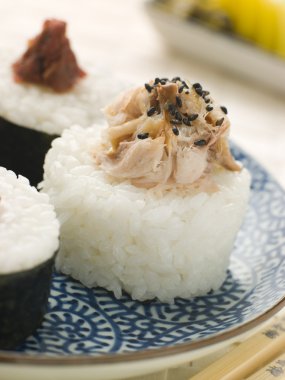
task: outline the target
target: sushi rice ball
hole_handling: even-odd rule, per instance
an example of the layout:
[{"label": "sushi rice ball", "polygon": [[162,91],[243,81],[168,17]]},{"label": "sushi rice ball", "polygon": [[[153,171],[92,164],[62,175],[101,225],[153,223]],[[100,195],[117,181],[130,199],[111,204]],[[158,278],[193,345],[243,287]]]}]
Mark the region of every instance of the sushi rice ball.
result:
[{"label": "sushi rice ball", "polygon": [[75,278],[88,287],[101,286],[111,291],[119,298],[124,290],[134,299],[143,301],[156,298],[164,302],[173,302],[175,297],[191,298],[219,288],[225,279],[235,238],[246,211],[250,189],[250,174],[232,156],[228,145],[229,121],[226,107],[218,105],[210,95],[199,83],[191,84],[176,77],[171,80],[157,78],[141,87],[127,91],[105,110],[109,126],[104,129],[75,126],[64,132],[61,138],[56,139],[46,157],[42,190],[48,194],[55,207],[61,226],[61,245],[56,262],[57,269]]},{"label": "sushi rice ball", "polygon": [[0,165],[12,170],[29,178],[33,185],[37,185],[42,179],[44,157],[51,144],[52,140],[73,124],[80,123],[84,128],[103,120],[103,114],[101,110],[108,100],[124,88],[123,81],[117,80],[98,62],[93,64],[87,63],[81,69],[72,50],[70,42],[66,35],[67,24],[62,20],[51,19],[44,22],[43,29],[41,33],[28,43],[28,47],[23,55],[13,49],[6,48],[0,50],[1,63],[0,68],[0,93],[1,97],[0,108]]},{"label": "sushi rice ball", "polygon": [[35,188],[30,186],[28,180],[21,176],[17,177],[13,172],[0,167],[0,311],[0,349],[10,349],[15,347],[34,331],[41,324],[47,305],[50,288],[52,270],[54,263],[55,254],[58,249],[59,241],[59,225],[53,208],[46,194],[40,194]]}]

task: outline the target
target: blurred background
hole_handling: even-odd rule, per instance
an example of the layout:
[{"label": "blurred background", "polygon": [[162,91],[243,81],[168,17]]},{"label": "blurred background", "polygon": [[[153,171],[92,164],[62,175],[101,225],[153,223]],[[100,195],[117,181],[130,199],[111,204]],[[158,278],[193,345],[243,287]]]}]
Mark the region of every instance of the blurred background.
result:
[{"label": "blurred background", "polygon": [[285,186],[285,157],[284,153],[285,139],[285,0],[171,0],[147,1],[141,0],[0,0],[0,21],[1,47],[12,46],[23,52],[28,39],[36,35],[40,31],[43,19],[55,17],[68,21],[68,35],[80,63],[91,62],[95,66],[105,67],[115,79],[126,81],[126,86],[143,83],[157,76],[182,76],[192,81],[199,82],[210,91],[213,97],[228,108],[232,123],[231,138],[249,153],[255,157]]}]

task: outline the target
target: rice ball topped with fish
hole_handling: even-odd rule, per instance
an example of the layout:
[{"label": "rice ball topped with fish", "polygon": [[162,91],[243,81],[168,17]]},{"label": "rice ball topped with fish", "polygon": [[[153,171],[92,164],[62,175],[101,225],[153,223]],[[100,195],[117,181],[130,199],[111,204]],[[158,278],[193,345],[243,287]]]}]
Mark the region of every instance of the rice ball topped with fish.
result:
[{"label": "rice ball topped with fish", "polygon": [[117,298],[125,291],[134,299],[143,300],[157,298],[161,301],[172,302],[175,297],[191,298],[219,288],[224,280],[235,238],[244,217],[249,197],[250,177],[248,170],[235,161],[229,149],[228,138],[230,124],[225,107],[217,105],[208,92],[198,83],[191,85],[177,77],[171,80],[157,78],[141,87],[127,91],[105,109],[108,127],[104,129],[74,127],[64,132],[62,137],[55,140],[46,157],[43,188],[51,197],[61,224],[61,245],[56,265],[59,270],[77,279],[88,287],[101,286],[113,292]]},{"label": "rice ball topped with fish", "polygon": [[[12,170],[29,178],[34,186],[42,179],[44,157],[51,144],[52,140],[60,135],[64,129],[79,122],[84,128],[103,121],[104,117],[101,109],[108,101],[124,88],[123,82],[113,76],[98,62],[85,64],[81,67],[72,49],[71,44],[67,36],[67,24],[63,20],[49,19],[44,22],[42,31],[33,39],[29,41],[27,49],[21,56],[18,50],[6,48],[0,50],[1,65],[0,70],[0,130],[1,134],[0,151],[0,164]],[[15,152],[14,146],[18,146]]]}]

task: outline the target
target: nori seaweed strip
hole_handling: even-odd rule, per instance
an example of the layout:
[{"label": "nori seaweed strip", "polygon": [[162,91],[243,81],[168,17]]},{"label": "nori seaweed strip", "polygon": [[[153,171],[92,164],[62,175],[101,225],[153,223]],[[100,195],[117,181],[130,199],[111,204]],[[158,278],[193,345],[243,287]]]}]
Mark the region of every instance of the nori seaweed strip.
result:
[{"label": "nori seaweed strip", "polygon": [[26,177],[30,180],[31,185],[36,186],[43,178],[43,167],[45,156],[51,145],[51,142],[59,135],[50,135],[46,133],[29,128],[19,126],[0,117],[0,166],[3,166],[10,170],[14,171],[17,175],[20,174]]},{"label": "nori seaweed strip", "polygon": [[51,278],[55,254],[52,258],[29,270],[0,275],[0,349],[12,349],[16,347],[37,329],[41,325],[45,311],[46,312],[50,290]]}]

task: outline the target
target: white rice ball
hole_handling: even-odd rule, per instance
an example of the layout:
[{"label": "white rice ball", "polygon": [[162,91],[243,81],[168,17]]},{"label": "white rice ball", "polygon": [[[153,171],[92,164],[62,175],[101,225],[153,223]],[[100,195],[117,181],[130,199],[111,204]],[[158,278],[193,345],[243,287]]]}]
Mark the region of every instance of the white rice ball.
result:
[{"label": "white rice ball", "polygon": [[51,258],[58,249],[59,241],[59,224],[55,214],[54,208],[49,202],[48,195],[39,193],[35,188],[30,186],[28,180],[21,176],[17,177],[14,172],[9,171],[0,166],[0,275],[31,269]]},{"label": "white rice ball", "polygon": [[82,68],[86,71],[87,76],[79,81],[72,90],[65,93],[57,93],[50,89],[32,84],[16,83],[13,78],[12,65],[19,57],[21,52],[16,52],[12,49],[2,48],[0,51],[0,93],[1,97],[0,108],[0,116],[5,119],[15,124],[50,134],[55,134],[60,135],[64,129],[78,123],[85,127],[89,126],[97,122],[103,122],[104,118],[102,108],[109,104],[116,95],[126,88],[126,84],[118,77],[114,78],[109,71],[97,64],[82,64]]},{"label": "white rice ball", "polygon": [[127,291],[133,299],[144,300],[156,297],[162,301],[170,302],[176,297],[188,298],[204,294],[213,289],[218,289],[224,280],[236,234],[239,229],[246,210],[249,194],[250,175],[246,169],[236,172],[222,170],[213,177],[220,190],[213,193],[201,192],[192,189],[182,192],[176,188],[169,190],[147,189],[138,188],[127,182],[117,182],[96,166],[93,156],[94,148],[98,142],[98,129],[92,128],[85,129],[76,126],[64,132],[62,137],[55,140],[46,158],[43,190],[48,193],[55,207],[61,226],[61,245],[57,261],[57,268],[63,272],[70,275],[88,287],[101,286],[113,292],[119,298],[123,290]]}]

